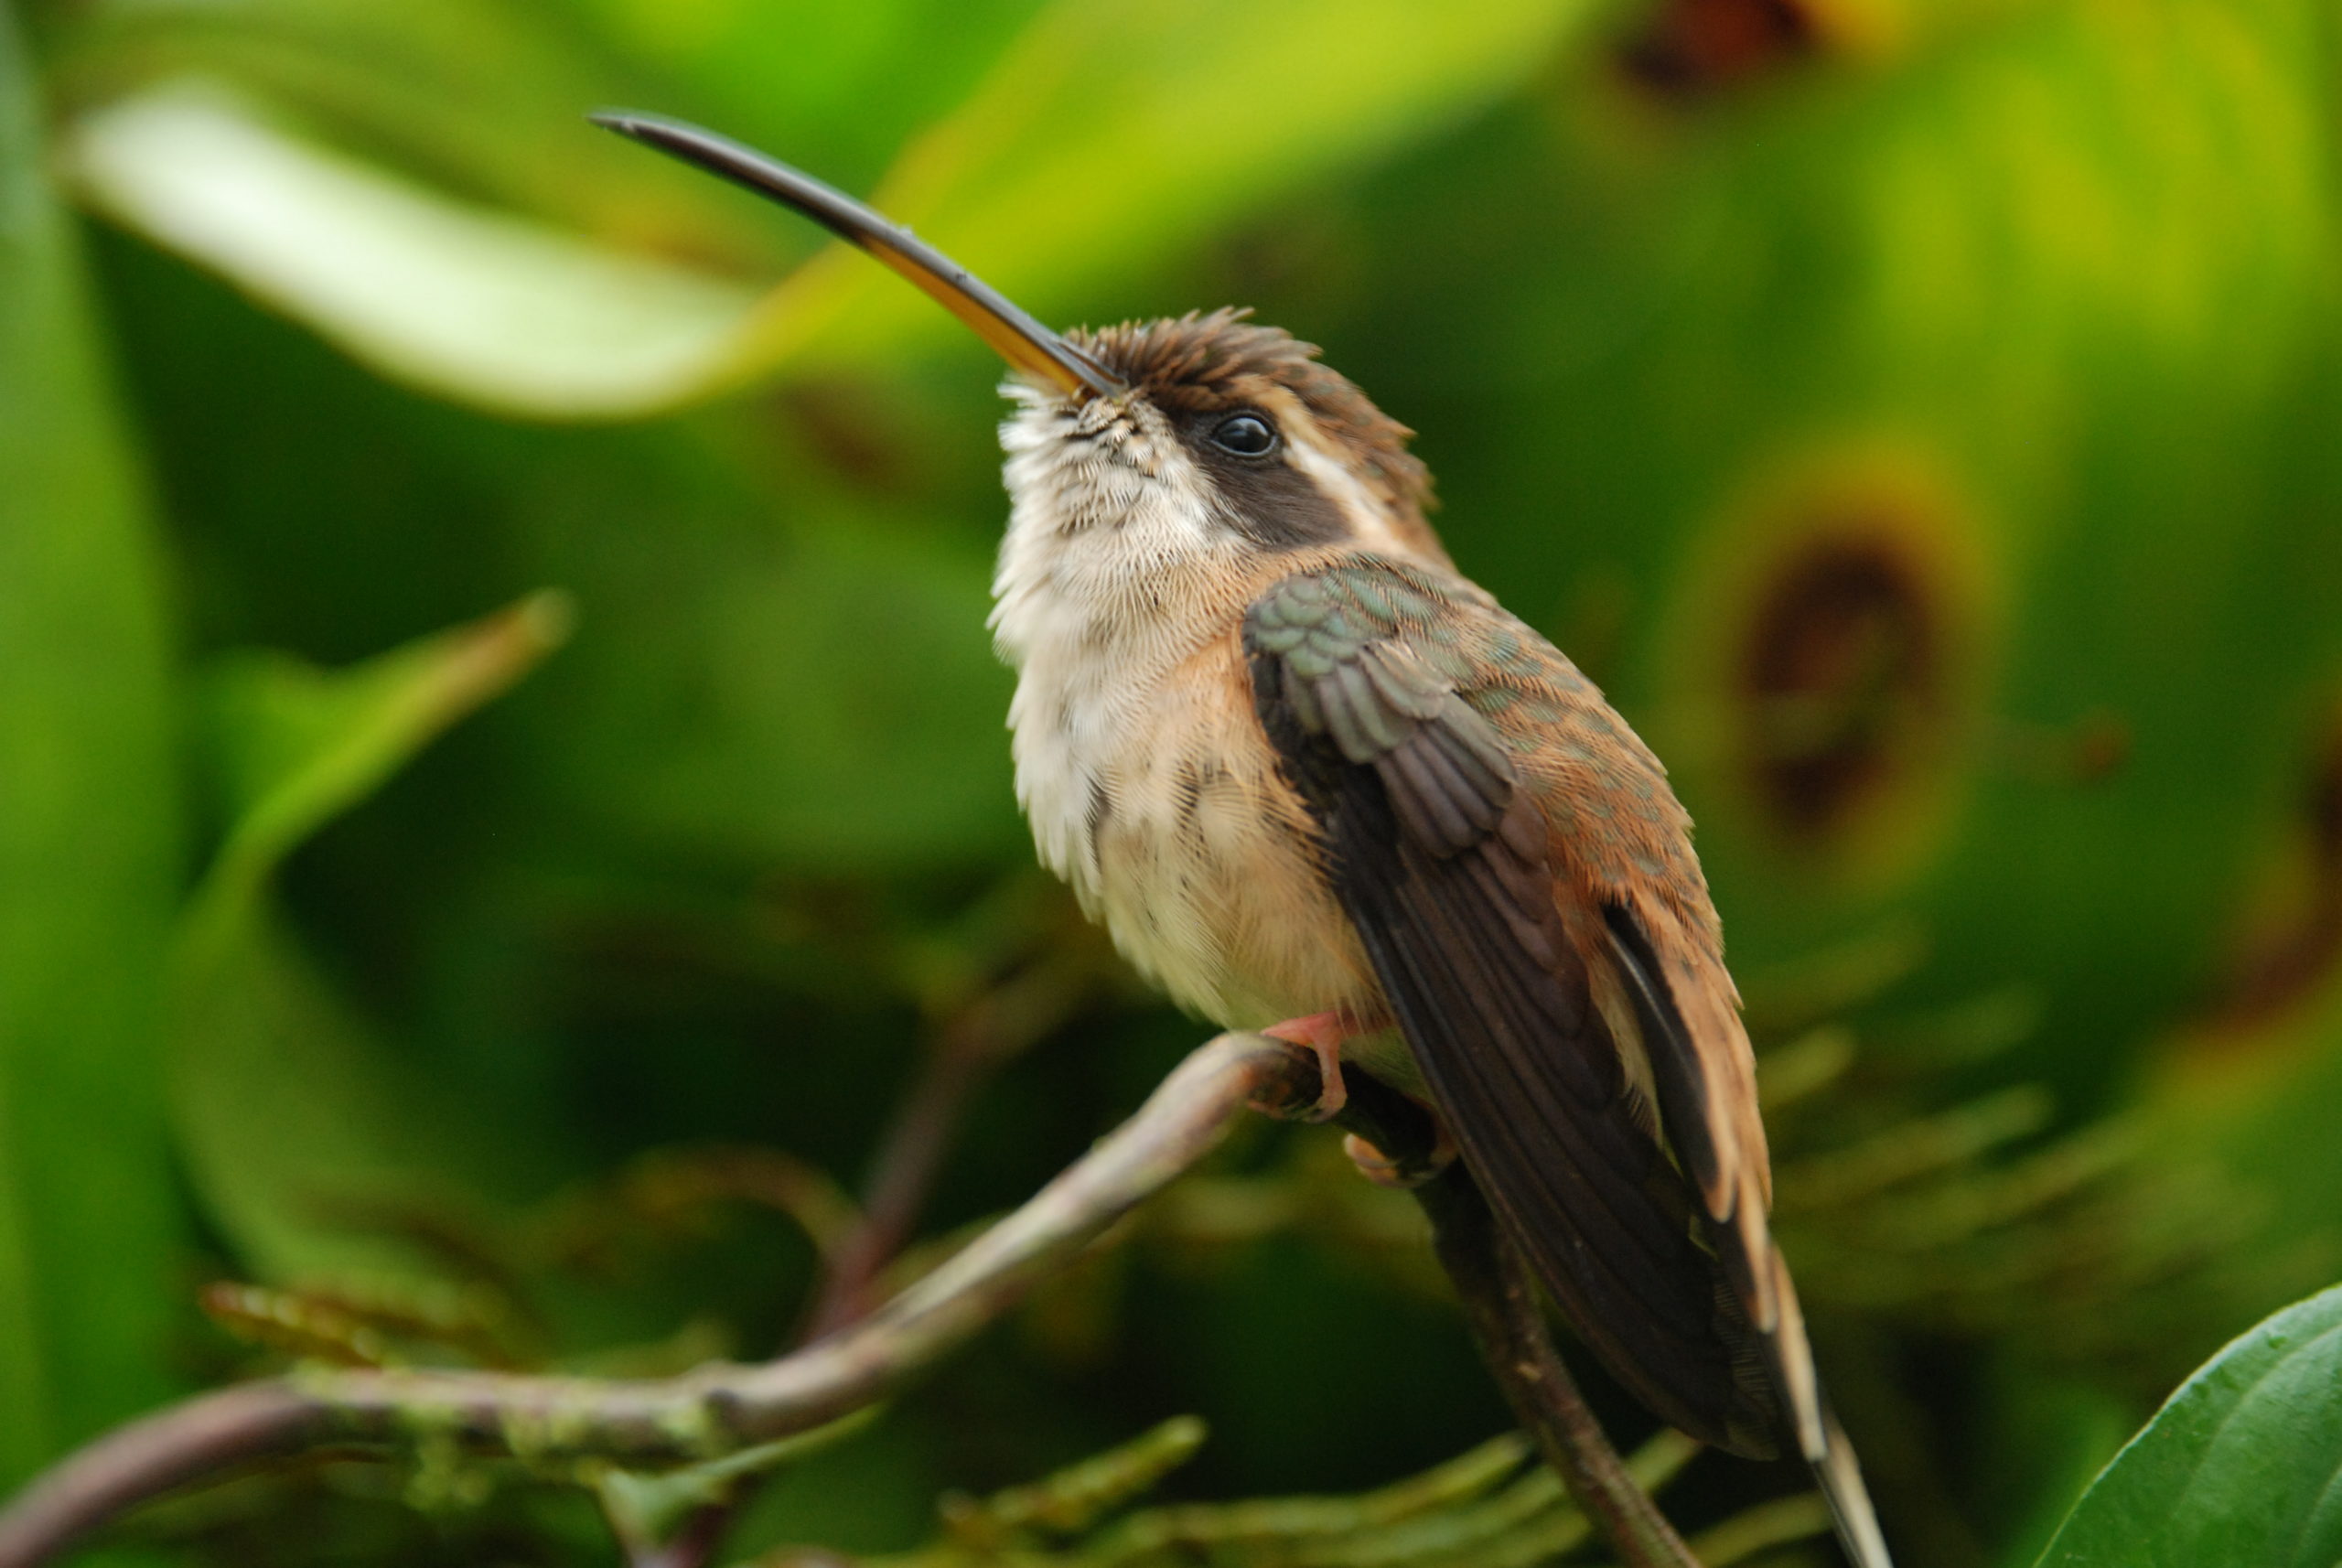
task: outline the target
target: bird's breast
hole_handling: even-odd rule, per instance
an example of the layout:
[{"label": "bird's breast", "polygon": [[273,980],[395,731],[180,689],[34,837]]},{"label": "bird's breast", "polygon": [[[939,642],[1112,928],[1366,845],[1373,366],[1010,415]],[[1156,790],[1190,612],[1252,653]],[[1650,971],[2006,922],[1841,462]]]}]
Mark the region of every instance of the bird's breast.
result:
[{"label": "bird's breast", "polygon": [[1334,1007],[1377,1010],[1380,993],[1351,925],[1329,890],[1317,824],[1282,773],[1255,711],[1237,613],[1180,626],[1158,620],[1126,628],[1101,625],[1069,610],[1059,625],[1027,626],[1016,649],[1020,682],[1011,713],[1018,790],[1044,863],[1068,881],[1129,961],[1183,1005],[1228,1027],[1252,1027]]}]

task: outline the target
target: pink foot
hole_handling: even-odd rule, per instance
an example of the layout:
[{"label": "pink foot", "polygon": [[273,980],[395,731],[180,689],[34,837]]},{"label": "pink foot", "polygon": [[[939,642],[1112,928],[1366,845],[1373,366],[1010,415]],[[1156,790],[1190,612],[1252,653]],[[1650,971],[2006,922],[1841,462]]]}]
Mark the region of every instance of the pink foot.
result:
[{"label": "pink foot", "polygon": [[1345,1011],[1336,1010],[1316,1014],[1282,1022],[1260,1031],[1265,1036],[1309,1050],[1315,1057],[1320,1074],[1320,1097],[1304,1120],[1321,1123],[1338,1114],[1347,1103],[1348,1093],[1340,1065],[1340,1047],[1346,1040],[1369,1029]]}]

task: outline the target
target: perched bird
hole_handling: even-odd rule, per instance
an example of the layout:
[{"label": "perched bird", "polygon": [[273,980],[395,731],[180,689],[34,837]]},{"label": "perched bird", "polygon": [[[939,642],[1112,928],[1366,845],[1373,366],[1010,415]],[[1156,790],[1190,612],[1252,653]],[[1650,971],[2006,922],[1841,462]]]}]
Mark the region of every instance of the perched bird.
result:
[{"label": "perched bird", "polygon": [[1425,1103],[1580,1337],[1657,1415],[1709,1444],[1747,1456],[1793,1449],[1814,1465],[1851,1557],[1863,1568],[1889,1563],[1851,1451],[1823,1401],[1789,1275],[1767,1230],[1771,1178],[1750,1053],[1707,887],[1660,763],[1564,656],[1456,569],[1426,519],[1430,480],[1401,426],[1296,339],[1232,310],[1058,335],[860,202],[711,132],[647,115],[605,113],[596,122],[779,200],[886,263],[952,310],[1008,360],[1014,411],[1002,428],[1012,510],[994,582],[997,642],[1020,674],[1010,714],[1017,789],[1045,864],[1067,880],[1131,961],[1185,1006],[1230,1028],[1265,1030],[1319,1054],[1328,1114],[1342,1096],[1341,1058]]}]

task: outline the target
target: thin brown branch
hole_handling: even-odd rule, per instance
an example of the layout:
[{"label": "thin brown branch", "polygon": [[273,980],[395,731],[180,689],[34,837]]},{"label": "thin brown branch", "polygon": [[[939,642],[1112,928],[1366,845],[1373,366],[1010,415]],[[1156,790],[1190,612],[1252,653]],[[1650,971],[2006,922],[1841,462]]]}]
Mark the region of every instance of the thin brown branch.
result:
[{"label": "thin brown branch", "polygon": [[806,1324],[808,1340],[836,1331],[867,1314],[873,1285],[911,1233],[949,1153],[969,1101],[998,1069],[1061,1024],[1081,1000],[1097,971],[1089,958],[1042,960],[965,1003],[934,1032],[914,1080],[887,1124],[864,1197],[862,1221],[824,1261],[822,1279]]},{"label": "thin brown branch", "polygon": [[1480,1351],[1514,1412],[1574,1498],[1608,1538],[1627,1568],[1701,1568],[1697,1560],[1619,1457],[1554,1349],[1536,1289],[1518,1252],[1503,1237],[1484,1197],[1459,1163],[1416,1192],[1433,1225],[1436,1251],[1456,1286]]},{"label": "thin brown branch", "polygon": [[1701,1568],[1698,1563],[1611,1444],[1554,1348],[1536,1285],[1516,1249],[1506,1240],[1485,1197],[1460,1161],[1434,1165],[1434,1131],[1423,1109],[1370,1078],[1352,1073],[1348,1107],[1338,1120],[1418,1180],[1413,1191],[1433,1229],[1434,1249],[1453,1284],[1480,1353],[1521,1425],[1582,1509],[1607,1537],[1627,1568]]},{"label": "thin brown branch", "polygon": [[32,1482],[0,1519],[0,1563],[11,1568],[38,1563],[93,1528],[151,1498],[241,1464],[294,1454],[328,1439],[332,1412],[285,1380],[270,1380],[231,1387],[193,1398],[116,1429],[84,1447]]},{"label": "thin brown branch", "polygon": [[[1246,1105],[1299,1108],[1317,1100],[1316,1069],[1284,1046],[1257,1036],[1225,1035],[1191,1054],[1130,1119],[1027,1202],[938,1269],[863,1319],[795,1353],[758,1366],[713,1365],[668,1380],[604,1380],[467,1372],[319,1368],[201,1396],[117,1430],[69,1456],[0,1512],[0,1568],[35,1568],[66,1545],[143,1501],[241,1465],[334,1444],[393,1449],[428,1444],[542,1462],[588,1459],[647,1467],[697,1463],[822,1425],[886,1396],[995,1319],[1038,1277],[1061,1265],[1208,1153]],[[1456,1164],[1416,1189],[1481,1351],[1519,1417],[1577,1502],[1611,1539],[1628,1568],[1698,1568],[1695,1561],[1612,1449],[1553,1349],[1534,1288],[1467,1174]],[[1343,1122],[1412,1170],[1423,1172],[1433,1140],[1422,1109],[1369,1079],[1355,1078]]]},{"label": "thin brown branch", "polygon": [[806,1338],[817,1338],[863,1316],[876,1276],[908,1237],[955,1135],[964,1105],[991,1071],[989,1058],[940,1042],[924,1057],[912,1087],[887,1127],[865,1198],[863,1220],[825,1261],[821,1287],[807,1319]]},{"label": "thin brown branch", "polygon": [[822,1425],[893,1391],[1000,1316],[1033,1281],[1064,1262],[1209,1152],[1248,1102],[1305,1103],[1316,1094],[1315,1074],[1282,1046],[1256,1036],[1225,1035],[1189,1055],[1135,1114],[1027,1202],[930,1274],[857,1324],[792,1354],[757,1366],[714,1365],[669,1380],[602,1380],[475,1372],[316,1369],[204,1395],[98,1438],[35,1481],[0,1517],[0,1568],[34,1568],[75,1539],[142,1501],[238,1465],[334,1442],[391,1447],[431,1442],[543,1461],[591,1457],[645,1466],[693,1462]]}]

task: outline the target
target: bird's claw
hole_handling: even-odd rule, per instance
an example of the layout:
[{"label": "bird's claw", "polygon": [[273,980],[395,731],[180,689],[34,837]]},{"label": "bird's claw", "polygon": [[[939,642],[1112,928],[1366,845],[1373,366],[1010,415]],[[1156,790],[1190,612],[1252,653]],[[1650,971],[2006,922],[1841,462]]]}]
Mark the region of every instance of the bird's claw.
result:
[{"label": "bird's claw", "polygon": [[1346,1134],[1342,1147],[1360,1174],[1378,1186],[1404,1190],[1417,1188],[1442,1175],[1457,1156],[1456,1147],[1444,1123],[1436,1123],[1436,1142],[1429,1154],[1409,1159],[1395,1158],[1357,1133]]},{"label": "bird's claw", "polygon": [[1348,1091],[1341,1067],[1340,1046],[1356,1029],[1340,1012],[1327,1012],[1288,1020],[1260,1031],[1266,1036],[1310,1052],[1318,1070],[1320,1089],[1317,1100],[1299,1119],[1320,1124],[1338,1115],[1348,1103]]}]

